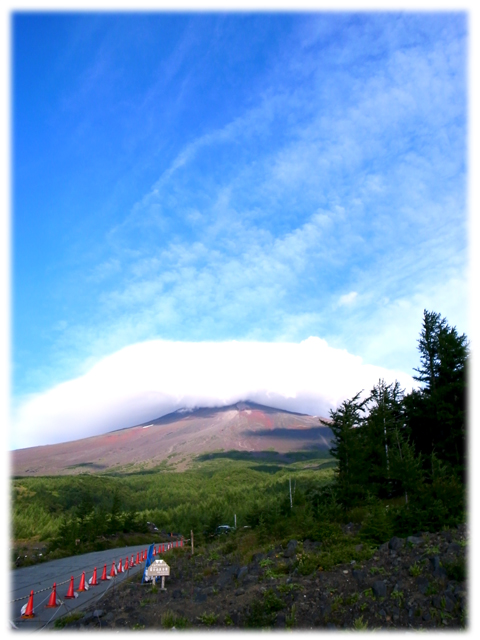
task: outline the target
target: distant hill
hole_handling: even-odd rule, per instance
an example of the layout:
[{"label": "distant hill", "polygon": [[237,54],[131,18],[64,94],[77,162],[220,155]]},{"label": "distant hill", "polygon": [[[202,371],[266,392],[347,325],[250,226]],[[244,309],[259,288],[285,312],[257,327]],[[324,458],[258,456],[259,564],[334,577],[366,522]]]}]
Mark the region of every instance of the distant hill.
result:
[{"label": "distant hill", "polygon": [[328,450],[332,434],[329,428],[320,425],[319,418],[265,406],[247,401],[227,406],[214,408],[182,409],[142,424],[71,442],[27,448],[11,452],[11,475],[19,476],[73,474],[114,470],[126,471],[152,467],[168,462],[173,462],[178,466],[197,455],[222,450],[233,450],[253,452],[272,450],[282,453],[305,450]]}]

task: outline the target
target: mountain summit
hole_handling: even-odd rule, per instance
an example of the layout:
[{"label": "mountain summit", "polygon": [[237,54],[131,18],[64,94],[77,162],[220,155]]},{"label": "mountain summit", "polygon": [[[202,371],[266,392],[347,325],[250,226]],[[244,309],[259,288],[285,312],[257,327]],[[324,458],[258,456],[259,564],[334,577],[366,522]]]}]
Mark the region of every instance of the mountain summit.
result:
[{"label": "mountain summit", "polygon": [[12,475],[47,475],[72,474],[112,470],[129,471],[156,466],[167,461],[178,464],[197,455],[222,450],[235,450],[253,452],[272,450],[282,453],[293,451],[319,449],[328,450],[332,434],[329,428],[321,425],[318,417],[295,413],[246,401],[227,406],[210,408],[182,409],[142,424],[71,442],[22,449],[11,452]]}]

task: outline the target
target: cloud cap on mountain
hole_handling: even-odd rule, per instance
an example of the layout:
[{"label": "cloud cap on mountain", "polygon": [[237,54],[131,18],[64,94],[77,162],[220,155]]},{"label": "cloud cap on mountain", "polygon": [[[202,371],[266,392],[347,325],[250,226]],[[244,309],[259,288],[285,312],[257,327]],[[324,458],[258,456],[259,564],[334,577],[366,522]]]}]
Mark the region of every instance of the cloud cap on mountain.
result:
[{"label": "cloud cap on mountain", "polygon": [[363,363],[362,359],[343,350],[334,348],[318,337],[311,337],[299,343],[230,342],[180,342],[156,340],[131,345],[101,360],[82,376],[25,399],[14,411],[10,445],[15,449],[75,440],[142,423],[182,408],[225,406],[246,399],[262,404],[296,412],[328,417],[329,411],[362,389],[367,393],[382,377],[389,383],[397,379],[402,387],[410,390],[415,383],[409,374]]}]

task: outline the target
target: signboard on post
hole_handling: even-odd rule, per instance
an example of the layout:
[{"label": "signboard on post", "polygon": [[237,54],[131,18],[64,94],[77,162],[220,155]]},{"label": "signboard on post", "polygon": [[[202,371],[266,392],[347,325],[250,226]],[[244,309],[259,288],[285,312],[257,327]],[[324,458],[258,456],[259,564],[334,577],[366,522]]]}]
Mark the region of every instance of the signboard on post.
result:
[{"label": "signboard on post", "polygon": [[166,588],[164,586],[165,576],[170,576],[170,567],[164,560],[160,559],[156,559],[150,564],[146,570],[145,579],[147,581],[151,581],[156,582],[157,578],[162,577],[161,588],[162,589]]}]

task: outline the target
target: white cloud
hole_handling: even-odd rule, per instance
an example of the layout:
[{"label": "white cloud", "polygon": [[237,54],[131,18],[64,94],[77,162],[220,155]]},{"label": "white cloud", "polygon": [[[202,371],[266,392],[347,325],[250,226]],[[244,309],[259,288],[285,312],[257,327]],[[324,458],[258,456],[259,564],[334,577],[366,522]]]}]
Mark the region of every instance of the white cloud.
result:
[{"label": "white cloud", "polygon": [[358,295],[357,291],[353,291],[349,293],[341,296],[338,304],[341,306],[347,305],[351,305],[356,299]]},{"label": "white cloud", "polygon": [[364,364],[362,359],[343,350],[334,349],[319,337],[311,337],[299,343],[229,342],[188,342],[150,341],[129,346],[100,361],[81,377],[61,384],[45,392],[26,399],[15,411],[10,444],[14,449],[78,439],[145,422],[180,408],[224,405],[247,399],[284,409],[324,416],[342,401],[363,389],[368,392],[382,377],[389,383],[397,379],[404,388],[411,389],[413,379],[404,373]]}]

